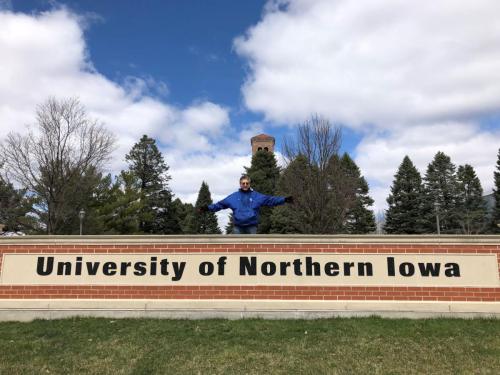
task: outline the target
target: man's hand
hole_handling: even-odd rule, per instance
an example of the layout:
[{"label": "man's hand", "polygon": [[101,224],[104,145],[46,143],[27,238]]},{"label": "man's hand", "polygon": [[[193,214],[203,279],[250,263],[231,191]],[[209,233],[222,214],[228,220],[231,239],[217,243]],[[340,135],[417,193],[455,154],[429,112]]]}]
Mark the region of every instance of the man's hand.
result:
[{"label": "man's hand", "polygon": [[294,203],[294,199],[293,196],[289,196],[285,197],[285,203],[289,203],[292,204]]},{"label": "man's hand", "polygon": [[201,213],[199,214],[203,213],[208,212],[208,205],[203,205],[198,208],[198,213]]}]

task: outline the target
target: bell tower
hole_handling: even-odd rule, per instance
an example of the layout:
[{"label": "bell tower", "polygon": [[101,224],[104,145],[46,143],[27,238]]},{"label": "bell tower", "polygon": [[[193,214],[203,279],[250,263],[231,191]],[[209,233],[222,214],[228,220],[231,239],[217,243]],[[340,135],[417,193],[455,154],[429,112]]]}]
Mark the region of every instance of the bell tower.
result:
[{"label": "bell tower", "polygon": [[261,151],[274,152],[275,140],[275,138],[271,136],[265,134],[261,134],[251,138],[252,155],[254,155],[257,151]]}]

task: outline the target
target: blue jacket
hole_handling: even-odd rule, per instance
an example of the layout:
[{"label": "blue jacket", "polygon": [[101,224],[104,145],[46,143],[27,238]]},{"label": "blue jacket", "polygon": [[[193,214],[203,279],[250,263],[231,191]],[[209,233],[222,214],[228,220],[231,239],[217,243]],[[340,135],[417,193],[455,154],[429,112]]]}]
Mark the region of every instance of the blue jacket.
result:
[{"label": "blue jacket", "polygon": [[277,206],[285,203],[285,197],[280,197],[268,196],[250,189],[246,192],[240,189],[228,196],[224,199],[214,204],[208,206],[209,211],[214,212],[224,209],[230,208],[233,212],[234,223],[236,226],[243,227],[257,225],[259,218],[259,210],[261,206]]}]

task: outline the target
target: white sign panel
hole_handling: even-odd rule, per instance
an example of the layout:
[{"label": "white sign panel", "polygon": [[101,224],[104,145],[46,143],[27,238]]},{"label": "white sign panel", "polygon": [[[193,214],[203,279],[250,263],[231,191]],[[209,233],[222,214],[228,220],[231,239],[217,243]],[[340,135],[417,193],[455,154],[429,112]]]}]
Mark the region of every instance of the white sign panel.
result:
[{"label": "white sign panel", "polygon": [[496,287],[500,286],[497,258],[495,254],[340,254],[256,253],[234,254],[188,254],[52,254],[4,254],[0,283],[4,285],[290,285],[338,286],[342,285],[363,286],[447,286]]}]

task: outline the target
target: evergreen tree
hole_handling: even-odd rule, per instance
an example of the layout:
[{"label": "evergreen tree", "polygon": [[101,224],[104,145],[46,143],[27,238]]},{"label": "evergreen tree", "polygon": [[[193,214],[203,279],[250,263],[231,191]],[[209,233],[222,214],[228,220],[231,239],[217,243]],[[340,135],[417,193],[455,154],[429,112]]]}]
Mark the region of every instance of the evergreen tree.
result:
[{"label": "evergreen tree", "polygon": [[457,173],[458,193],[457,210],[457,215],[459,223],[464,234],[476,234],[484,231],[487,224],[486,215],[487,215],[486,204],[483,198],[483,190],[480,181],[471,165],[466,164],[463,166],[459,166]]},{"label": "evergreen tree", "polygon": [[164,161],[163,157],[157,147],[154,139],[150,138],[146,135],[143,135],[139,142],[135,144],[125,158],[129,165],[129,170],[135,174],[139,180],[141,190],[148,192],[163,189],[170,179],[170,177],[167,173],[169,168]]},{"label": "evergreen tree", "polygon": [[85,208],[84,231],[85,234],[137,234],[141,233],[139,229],[139,213],[142,206],[138,177],[130,171],[123,171],[113,180],[110,174],[102,177],[93,191],[92,196]]},{"label": "evergreen tree", "polygon": [[422,208],[424,196],[421,175],[408,156],[405,156],[394,177],[395,178],[391,187],[391,193],[387,199],[389,207],[386,213],[384,230],[390,234],[418,234],[424,232],[424,224],[422,218]]},{"label": "evergreen tree", "polygon": [[233,234],[234,228],[234,220],[233,213],[230,213],[229,218],[229,220],[225,228],[225,233],[228,234]]},{"label": "evergreen tree", "polygon": [[270,219],[271,223],[270,234],[294,234],[301,233],[303,226],[300,222],[296,210],[289,205],[275,207],[272,213]]},{"label": "evergreen tree", "polygon": [[365,179],[361,174],[359,168],[346,152],[341,159],[341,164],[344,174],[348,178],[353,178],[357,183],[354,192],[354,204],[347,211],[345,226],[345,232],[351,234],[363,234],[373,232],[376,230],[375,217],[373,211],[368,208],[373,205],[374,201],[369,195],[369,190],[368,185]]},{"label": "evergreen tree", "polygon": [[113,185],[110,192],[110,199],[106,205],[99,210],[106,218],[106,228],[105,232],[109,233],[124,234],[137,234],[141,233],[140,226],[140,213],[143,206],[141,199],[140,182],[136,175],[129,171],[122,171]]},{"label": "evergreen tree", "polygon": [[[346,233],[347,216],[356,203],[356,190],[359,184],[359,175],[350,173],[349,168],[345,169],[346,157],[341,158],[336,154],[331,157],[328,163],[328,171],[327,184],[326,188],[328,192],[328,211],[332,221],[328,233]],[[350,162],[346,164],[350,165]]]},{"label": "evergreen tree", "polygon": [[116,216],[118,196],[120,189],[120,185],[118,181],[113,182],[111,174],[102,177],[93,191],[91,199],[86,209],[86,216],[84,224],[85,232],[87,234],[120,234],[114,228]]},{"label": "evergreen tree", "polygon": [[488,221],[488,215],[487,204],[483,196],[484,192],[479,179],[473,167],[469,163],[457,168],[457,185],[458,191],[457,210],[458,219],[464,234],[480,233],[487,229]]},{"label": "evergreen tree", "polygon": [[[275,195],[280,172],[274,153],[260,150],[253,155],[250,168],[245,168],[246,172],[251,180],[251,184],[253,189],[263,194],[270,195]],[[271,220],[270,218],[273,208],[269,207],[262,207],[260,211],[260,220],[257,231],[259,233],[270,233],[271,225]]]},{"label": "evergreen tree", "polygon": [[166,164],[161,153],[157,148],[155,140],[144,135],[139,142],[134,145],[129,154],[126,155],[126,160],[129,164],[129,169],[137,178],[139,183],[140,197],[141,204],[139,210],[139,230],[144,233],[162,233],[166,234],[179,233],[181,229],[174,207],[172,207],[172,194],[168,186],[170,178],[167,172],[169,168]]},{"label": "evergreen tree", "polygon": [[217,218],[214,212],[198,212],[198,209],[203,206],[209,205],[213,203],[209,189],[208,184],[203,181],[200,188],[195,206],[195,212],[197,213],[193,221],[194,223],[193,232],[197,234],[222,234],[218,226]]},{"label": "evergreen tree", "polygon": [[182,234],[182,227],[180,217],[182,213],[182,208],[172,202],[172,195],[170,191],[166,189],[158,192],[154,197],[154,211],[155,215],[151,233],[168,234]]},{"label": "evergreen tree", "polygon": [[[307,160],[302,154],[295,157],[283,171],[278,182],[277,194],[284,196],[290,195],[294,197],[294,205],[287,205],[288,209],[284,211],[280,210],[271,216],[271,224],[270,233],[282,233],[286,227],[289,234],[292,227],[295,233],[322,233],[321,228],[316,216],[318,214],[310,204],[311,190],[311,186],[308,182],[314,172]],[[281,217],[278,213],[286,213],[286,215]]]},{"label": "evergreen tree", "polygon": [[178,217],[178,221],[180,225],[181,231],[184,234],[194,234],[193,227],[194,229],[195,211],[194,206],[190,203],[183,203],[178,197],[172,203],[176,212]]},{"label": "evergreen tree", "polygon": [[494,187],[493,191],[494,201],[494,205],[492,213],[491,226],[491,231],[494,233],[500,233],[500,150],[499,148],[496,166],[496,171],[494,171]]},{"label": "evergreen tree", "polygon": [[424,185],[425,197],[424,201],[423,214],[426,220],[426,232],[431,233],[436,233],[436,209],[440,222],[440,232],[451,234],[460,232],[460,226],[457,219],[458,188],[455,170],[455,166],[451,161],[450,157],[442,152],[438,152],[435,156],[433,160],[428,166],[426,174],[424,178]]},{"label": "evergreen tree", "polygon": [[0,175],[0,224],[5,225],[4,231],[16,231],[33,232],[40,228],[35,218],[28,214],[32,211],[32,207],[35,202],[35,200],[26,196],[26,189],[15,189],[12,183],[9,182]]}]

